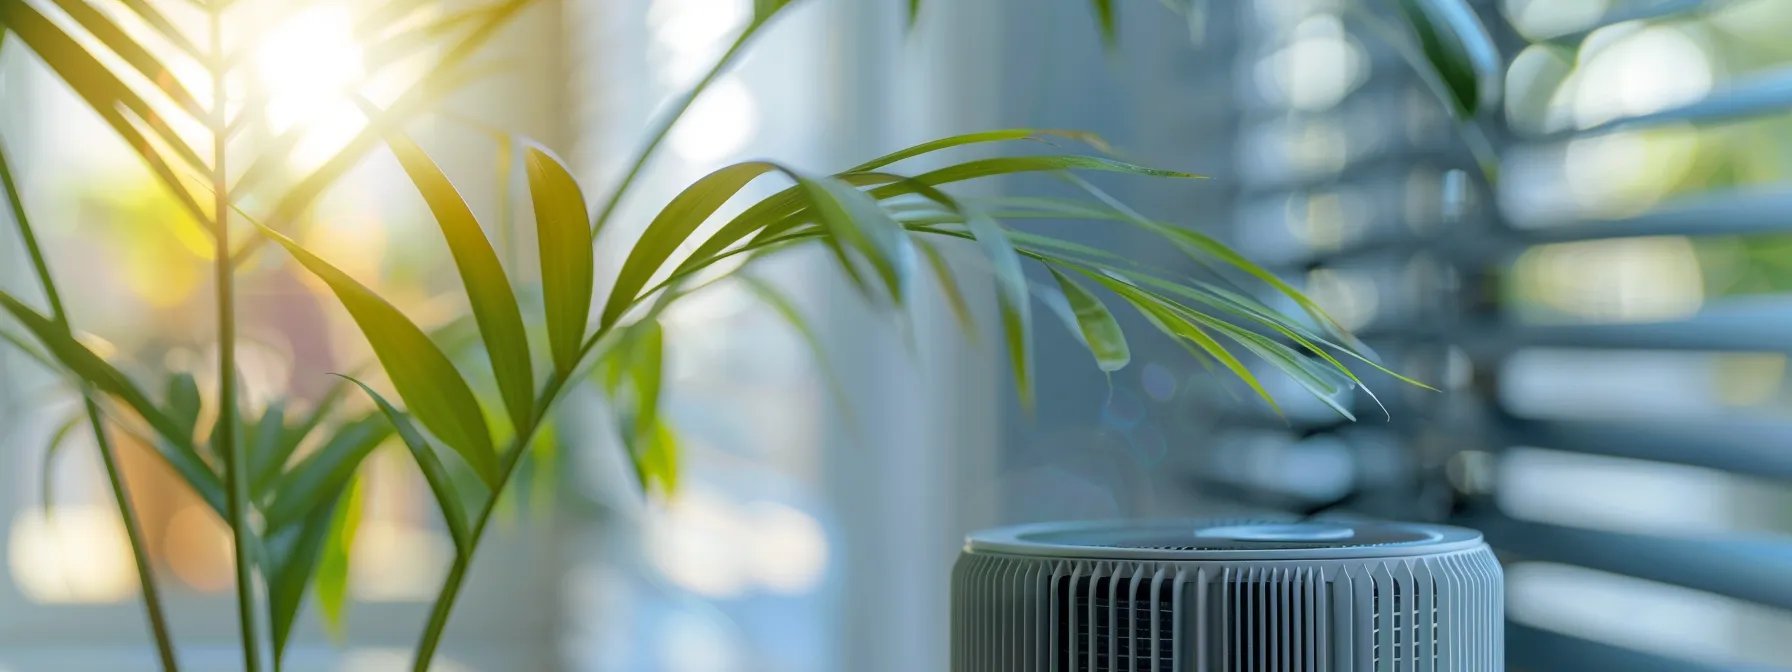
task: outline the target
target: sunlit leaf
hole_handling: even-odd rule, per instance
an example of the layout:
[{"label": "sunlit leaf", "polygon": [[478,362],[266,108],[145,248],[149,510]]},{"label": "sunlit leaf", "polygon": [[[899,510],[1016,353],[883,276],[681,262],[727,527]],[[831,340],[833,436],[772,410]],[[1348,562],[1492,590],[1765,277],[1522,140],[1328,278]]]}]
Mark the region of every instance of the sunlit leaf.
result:
[{"label": "sunlit leaf", "polygon": [[0,23],[17,35],[139,155],[150,169],[178,199],[195,220],[207,223],[211,221],[209,214],[198,203],[170,164],[127,117],[121,107],[162,133],[164,145],[178,152],[181,159],[197,170],[206,166],[167,126],[149,106],[73,39],[25,2],[15,0],[0,3]]},{"label": "sunlit leaf", "polygon": [[531,146],[525,152],[525,164],[535,211],[543,296],[545,305],[549,340],[556,371],[563,377],[572,375],[589,316],[593,290],[594,268],[592,233],[587,224],[588,213],[581,190],[563,164],[549,153]]},{"label": "sunlit leaf", "polygon": [[635,406],[638,437],[642,431],[649,431],[659,420],[659,410],[664,367],[664,332],[657,320],[648,320],[634,326],[630,345],[628,365],[635,389]]},{"label": "sunlit leaf", "polygon": [[49,515],[54,507],[54,468],[56,464],[56,457],[69,435],[85,416],[75,415],[62,422],[46,443],[41,463],[40,478],[40,487],[42,498],[42,507],[45,515]]},{"label": "sunlit leaf", "polygon": [[219,511],[224,511],[223,484],[198,455],[189,433],[183,434],[180,426],[162,412],[136,384],[89,349],[64,333],[56,324],[4,292],[0,292],[0,308],[8,312],[43,344],[54,358],[73,373],[102,391],[124,402],[167,441],[156,442],[157,453],[209,504]]},{"label": "sunlit leaf", "polygon": [[315,594],[327,632],[339,644],[346,640],[345,610],[348,599],[351,553],[363,514],[363,479],[355,478],[351,482],[342,500],[336,505],[315,572]]},{"label": "sunlit leaf", "polygon": [[146,48],[128,35],[105,15],[85,0],[55,0],[57,6],[97,40],[164,93],[179,107],[197,120],[207,118],[207,112],[199,102],[161,62]]},{"label": "sunlit leaf", "polygon": [[306,518],[315,510],[330,501],[345,488],[355,471],[372,451],[391,435],[390,425],[383,418],[367,417],[344,424],[317,450],[298,462],[275,481],[273,499],[263,511],[266,530],[277,531]]},{"label": "sunlit leaf", "polygon": [[473,392],[443,352],[417,326],[386,301],[350,277],[277,232],[262,225],[262,231],[289,251],[302,265],[329,285],[363,332],[399,394],[413,414],[440,439],[456,451],[489,486],[495,488],[499,478],[496,452],[488,429]]},{"label": "sunlit leaf", "polygon": [[203,60],[204,56],[194,43],[162,13],[157,9],[151,0],[120,0],[121,4],[135,14],[177,49],[187,56],[197,61]]},{"label": "sunlit leaf", "polygon": [[1071,310],[1083,341],[1094,356],[1099,368],[1105,372],[1112,372],[1125,367],[1130,362],[1130,351],[1121,328],[1111,313],[1097,296],[1056,269],[1050,269]]},{"label": "sunlit leaf", "polygon": [[774,164],[763,162],[750,162],[727,166],[709,174],[689,186],[664,207],[648,225],[630,251],[619,272],[602,314],[601,325],[606,328],[614,324],[658,270],[681,244],[694,233],[701,224],[727,201],[754,179],[777,168]]},{"label": "sunlit leaf", "polygon": [[406,414],[393,407],[386,399],[358,380],[343,376],[356,385],[375,401],[390,424],[407,446],[431,490],[458,551],[462,553],[471,552],[467,515],[461,499],[449,474],[432,447]]},{"label": "sunlit leaf", "polygon": [[669,495],[677,491],[678,479],[678,437],[669,424],[659,420],[644,434],[646,439],[636,445],[631,455],[638,480],[646,492],[651,492],[656,485],[662,494]]},{"label": "sunlit leaf", "polygon": [[386,134],[386,141],[428,204],[444,236],[464,285],[504,402],[514,427],[525,427],[531,425],[534,388],[532,365],[522,318],[515,294],[493,247],[467,204],[432,159],[403,133],[393,131]]}]

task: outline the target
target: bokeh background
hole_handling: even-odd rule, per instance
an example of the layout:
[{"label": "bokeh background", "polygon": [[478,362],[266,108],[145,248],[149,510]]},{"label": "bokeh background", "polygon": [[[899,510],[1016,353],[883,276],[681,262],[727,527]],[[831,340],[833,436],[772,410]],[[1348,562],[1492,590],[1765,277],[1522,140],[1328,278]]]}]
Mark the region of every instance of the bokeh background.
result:
[{"label": "bokeh background", "polygon": [[[848,398],[835,399],[801,339],[741,289],[724,284],[670,314],[671,413],[684,433],[684,487],[672,501],[645,501],[634,488],[598,398],[569,398],[557,432],[558,468],[537,472],[481,555],[439,667],[449,670],[900,671],[945,669],[948,567],[966,530],[1006,522],[1312,508],[1329,502],[1352,514],[1457,522],[1484,529],[1508,567],[1509,662],[1523,670],[1792,670],[1792,409],[1785,354],[1792,351],[1792,125],[1792,4],[1777,0],[1476,0],[1506,62],[1503,98],[1476,125],[1498,159],[1498,183],[1486,179],[1448,114],[1384,37],[1391,1],[1288,0],[1121,2],[1120,47],[1106,51],[1081,0],[932,1],[912,35],[897,0],[802,0],[692,109],[600,245],[599,265],[618,266],[630,237],[681,186],[728,161],[764,157],[828,172],[940,134],[1019,126],[1097,130],[1130,159],[1213,176],[1194,185],[1095,180],[1152,216],[1215,233],[1303,287],[1398,369],[1439,387],[1434,393],[1369,378],[1387,412],[1362,393],[1343,399],[1362,421],[1346,423],[1272,372],[1289,402],[1286,422],[1133,319],[1133,365],[1104,378],[1075,339],[1045,319],[1037,327],[1039,410],[1023,414],[1007,389],[987,291],[972,291],[984,337],[964,339],[934,290],[902,322],[865,308],[816,255],[777,258],[760,273],[792,291],[816,324]],[[613,182],[655,111],[707,70],[752,14],[749,0],[567,0],[540,3],[501,37],[488,59],[499,74],[476,82],[416,130],[518,265],[530,246],[509,236],[523,185],[492,129],[528,135],[563,153],[588,188]],[[186,370],[213,387],[208,249],[126,148],[29,51],[10,43],[0,64],[0,121],[74,314],[94,344],[145,377]],[[0,670],[153,669],[130,559],[90,438],[75,430],[42,479],[49,438],[79,402],[20,355],[0,354]],[[377,452],[364,482],[370,507],[355,551],[348,633],[337,640],[303,614],[292,669],[400,670],[452,550],[401,447]],[[464,310],[445,248],[393,158],[377,152],[323,199],[304,242],[429,325]],[[128,440],[122,449],[189,664],[224,671],[235,664],[228,539],[222,524]],[[270,253],[243,280],[242,363],[251,408],[282,391],[307,399],[369,353],[350,321],[322,287]],[[274,36],[251,59],[270,86],[269,134],[302,122],[325,151],[359,126],[330,96],[367,58],[352,29],[360,2],[266,17]],[[1196,275],[1207,271],[1109,226],[1044,222],[1041,228]],[[19,241],[0,234],[0,285],[35,296]],[[1045,177],[978,186],[990,193],[1048,194],[1068,188]]]}]

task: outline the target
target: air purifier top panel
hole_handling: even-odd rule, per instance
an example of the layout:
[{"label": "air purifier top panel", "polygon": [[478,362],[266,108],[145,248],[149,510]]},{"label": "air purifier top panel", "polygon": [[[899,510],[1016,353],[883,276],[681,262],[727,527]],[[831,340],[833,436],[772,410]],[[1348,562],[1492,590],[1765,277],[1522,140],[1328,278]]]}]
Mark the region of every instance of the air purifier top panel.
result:
[{"label": "air purifier top panel", "polygon": [[1477,531],[1449,526],[1371,521],[1307,520],[1176,520],[1172,519],[1059,522],[1015,526],[976,533],[967,538],[966,552],[1073,558],[1132,560],[1304,560],[1415,556],[1451,552],[1480,547],[1483,538]]}]

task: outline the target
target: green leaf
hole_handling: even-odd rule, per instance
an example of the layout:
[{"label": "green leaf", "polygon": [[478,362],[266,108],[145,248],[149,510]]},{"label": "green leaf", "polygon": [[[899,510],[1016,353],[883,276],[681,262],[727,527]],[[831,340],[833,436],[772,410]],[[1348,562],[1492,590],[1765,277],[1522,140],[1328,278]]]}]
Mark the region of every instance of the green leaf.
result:
[{"label": "green leaf", "polygon": [[[937,186],[952,182],[1004,174],[1073,169],[1103,170],[1191,178],[1200,176],[1149,169],[1114,161],[1074,156],[1046,156],[978,160],[940,169],[873,193],[878,200],[915,191],[918,186]],[[751,235],[758,233],[761,239],[781,235],[789,228],[777,224],[787,220],[791,226],[802,220],[794,217],[801,209],[802,203],[795,186],[759,202],[731,220],[701,245],[681,269],[709,258]],[[884,156],[835,176],[850,182],[866,177],[864,173],[904,159],[947,148],[975,143],[1024,139],[1044,135],[1054,135],[1082,140],[1100,148],[1106,146],[1095,135],[1071,131],[1051,131],[1036,129],[1013,129],[955,136],[922,144]],[[892,181],[889,176],[875,175],[877,183]]]},{"label": "green leaf", "polygon": [[423,150],[401,132],[391,131],[385,135],[386,141],[430,207],[449,247],[465,288],[502,396],[514,427],[523,428],[532,424],[534,381],[526,334],[516,297],[495,251],[473,213],[445,175]]},{"label": "green leaf", "polygon": [[921,0],[907,0],[907,29],[912,32],[918,20],[921,9]]},{"label": "green leaf", "polygon": [[1138,214],[1098,188],[1084,180],[1071,176],[1070,180],[1109,205],[1127,221],[1168,239],[1193,260],[1204,264],[1206,258],[1216,259],[1259,279],[1296,303],[1326,332],[1356,351],[1367,351],[1366,347],[1314,301],[1272,273],[1210,236],[1188,229],[1157,222]]},{"label": "green leaf", "polygon": [[261,551],[264,556],[261,563],[266,571],[267,594],[275,661],[281,660],[306,589],[335,517],[335,511],[344,497],[344,492],[339,490],[327,493],[327,498],[305,514],[300,523],[270,530]]},{"label": "green leaf", "polygon": [[778,167],[768,162],[747,162],[724,167],[696,181],[675,197],[647,226],[625,260],[604,308],[601,319],[602,329],[614,325],[657,271],[680,245],[695,232],[700,225],[727,201],[754,179]]},{"label": "green leaf", "polygon": [[1111,49],[1118,45],[1118,30],[1113,0],[1091,0],[1091,6],[1101,30],[1101,34],[1104,45]]},{"label": "green leaf", "polygon": [[1261,385],[1254,375],[1240,361],[1197,325],[1186,319],[1168,302],[1123,281],[1078,268],[1079,272],[1124,298],[1149,319],[1157,327],[1173,339],[1188,341],[1219,362],[1245,383],[1279,415],[1281,411],[1274,399]]},{"label": "green leaf", "polygon": [[1054,129],[1017,128],[978,132],[947,137],[915,145],[880,157],[846,170],[842,174],[869,172],[911,158],[954,147],[985,143],[1024,140],[1047,142],[1046,135],[1081,141],[1104,150],[1108,145],[1096,134],[1079,131]]},{"label": "green leaf", "polygon": [[847,412],[851,412],[845,388],[819,334],[791,301],[783,293],[766,281],[753,276],[741,275],[740,280],[747,289],[770,308],[801,337],[821,371],[838,406]]},{"label": "green leaf", "polygon": [[1112,372],[1125,367],[1130,362],[1130,351],[1120,326],[1106,306],[1091,292],[1054,268],[1049,268],[1072,311],[1083,341],[1093,354],[1100,369],[1105,372]]},{"label": "green leaf", "polygon": [[192,41],[148,0],[119,0],[122,4],[181,52],[196,61],[203,61],[205,57]]},{"label": "green leaf", "polygon": [[1349,420],[1355,421],[1356,417],[1338,401],[1337,395],[1355,385],[1343,380],[1339,370],[1322,367],[1291,349],[1264,336],[1191,310],[1184,310],[1181,314],[1229,337],[1287,375],[1332,409]]},{"label": "green leaf", "polygon": [[1498,82],[1503,64],[1491,37],[1473,9],[1464,0],[1400,0],[1396,5],[1416,36],[1425,59],[1447,89],[1451,110],[1460,118],[1473,118],[1479,111],[1484,101],[1491,104],[1498,94]]},{"label": "green leaf", "polygon": [[562,378],[572,375],[584,337],[592,301],[594,271],[593,238],[587,223],[589,217],[581,190],[569,172],[557,158],[539,148],[529,147],[525,154],[526,169],[535,211],[542,283],[550,346],[556,369]]},{"label": "green leaf", "polygon": [[651,492],[656,485],[664,496],[677,492],[678,476],[678,437],[667,422],[658,421],[645,433],[645,440],[637,444],[631,453],[632,461],[638,480],[642,485],[644,492]]},{"label": "green leaf", "polygon": [[286,440],[285,413],[285,400],[271,401],[250,429],[251,434],[247,446],[250,463],[251,484],[256,470],[272,458],[263,456],[280,452],[282,443]]},{"label": "green leaf", "polygon": [[0,23],[17,35],[139,155],[151,170],[179,200],[195,221],[209,224],[211,219],[160,153],[125,115],[126,110],[157,132],[161,141],[195,169],[204,170],[206,165],[160,118],[155,111],[84,48],[26,2],[12,0],[0,3]]},{"label": "green leaf", "polygon": [[50,514],[54,506],[54,497],[53,490],[55,458],[70,433],[83,419],[83,415],[75,415],[63,422],[51,436],[46,444],[41,463],[40,477],[42,501],[42,507],[46,516]]},{"label": "green leaf", "polygon": [[[834,178],[810,178],[793,174],[821,223],[830,231],[834,240],[846,243],[863,254],[883,282],[885,290],[896,305],[902,305],[914,264],[912,245],[902,230],[874,200],[848,183]],[[837,252],[843,267],[851,273],[853,263]]]},{"label": "green leaf", "polygon": [[204,500],[221,513],[224,509],[223,484],[199,456],[190,433],[183,433],[179,425],[163,413],[135,383],[100,357],[68,335],[56,324],[4,292],[0,292],[0,308],[8,312],[47,348],[52,356],[66,368],[101,391],[120,399],[167,441],[154,442],[159,456]]},{"label": "green leaf", "polygon": [[458,552],[467,554],[472,551],[467,515],[461,499],[448,472],[428,442],[406,414],[393,407],[385,398],[357,379],[341,376],[362,389],[377,404],[388,421],[406,445],[432,491]]},{"label": "green leaf", "polygon": [[265,527],[271,533],[304,519],[343,490],[366,457],[392,433],[388,425],[379,418],[366,417],[341,425],[323,446],[302,460],[276,480],[273,487],[273,499],[264,510]]},{"label": "green leaf", "polygon": [[300,263],[330,286],[365,336],[408,409],[441,440],[455,450],[489,487],[496,489],[499,478],[496,452],[482,413],[470,388],[440,349],[417,326],[387,302],[350,277],[276,231],[258,224],[266,235],[286,248]]},{"label": "green leaf", "polygon": [[207,112],[196,99],[164,65],[141,44],[133,39],[86,0],[55,0],[57,6],[98,41],[165,94],[178,106],[196,120],[206,119]]},{"label": "green leaf", "polygon": [[768,21],[782,9],[791,4],[792,0],[753,0],[754,8],[753,26],[761,25]]},{"label": "green leaf", "polygon": [[630,370],[636,393],[637,433],[651,430],[659,421],[659,410],[663,372],[664,350],[664,332],[658,320],[648,320],[634,326],[630,352]]},{"label": "green leaf", "polygon": [[[258,500],[281,472],[289,459],[299,446],[322,422],[344,393],[340,386],[332,386],[297,425],[290,427],[283,427],[278,441],[271,444],[263,444],[260,435],[265,431],[272,428],[267,425],[271,411],[263,416],[263,424],[257,427],[257,450],[250,454],[251,491]],[[280,407],[284,415],[284,403]],[[284,424],[284,416],[280,421]]]},{"label": "green leaf", "polygon": [[976,210],[965,210],[964,214],[971,233],[989,258],[995,278],[997,300],[1016,387],[1022,407],[1030,410],[1034,403],[1031,349],[1031,307],[1027,283],[1019,256],[1004,233],[994,220]]},{"label": "green leaf", "polygon": [[937,282],[959,327],[973,343],[977,341],[978,335],[977,327],[970,307],[943,253],[932,243],[922,240],[914,241],[926,258]]},{"label": "green leaf", "polygon": [[191,441],[201,412],[201,399],[197,383],[193,376],[186,372],[180,372],[168,377],[164,396],[169,418]]},{"label": "green leaf", "polygon": [[336,505],[315,572],[316,596],[327,632],[337,644],[342,644],[346,639],[345,610],[348,599],[351,553],[363,513],[363,479],[355,478],[351,482],[342,501]]}]

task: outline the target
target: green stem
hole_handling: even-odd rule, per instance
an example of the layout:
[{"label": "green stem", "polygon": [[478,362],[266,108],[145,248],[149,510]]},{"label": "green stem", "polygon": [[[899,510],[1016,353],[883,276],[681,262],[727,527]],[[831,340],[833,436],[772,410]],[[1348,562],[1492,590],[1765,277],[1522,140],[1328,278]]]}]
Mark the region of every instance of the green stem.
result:
[{"label": "green stem", "polygon": [[223,3],[215,3],[210,12],[210,37],[214,58],[212,104],[210,126],[213,136],[212,190],[214,197],[215,244],[216,248],[214,270],[217,306],[219,405],[214,435],[218,454],[224,463],[228,521],[232,534],[237,602],[245,671],[255,672],[261,668],[258,633],[248,496],[248,459],[237,439],[238,412],[236,387],[234,277],[229,238],[229,214],[231,207],[227,178],[228,123],[225,112],[225,58],[222,37]]},{"label": "green stem", "polygon": [[[138,575],[146,613],[163,671],[173,672],[179,669],[170,632],[139,521],[99,411],[91,396],[91,391],[82,386],[83,399],[88,420],[113,494],[116,500]],[[72,336],[72,329],[55,283],[42,250],[27,217],[12,174],[4,146],[0,143],[0,184],[6,191],[13,216],[32,262],[35,273],[50,306],[53,319],[65,335]]]},{"label": "green stem", "polygon": [[649,140],[639,151],[622,179],[614,188],[607,198],[604,206],[594,218],[592,228],[594,233],[601,231],[639,175],[674,126],[706,88],[728,69],[758,31],[769,21],[770,17],[754,20],[748,25],[724,54],[696,85],[676,102],[673,107],[656,121]]}]

